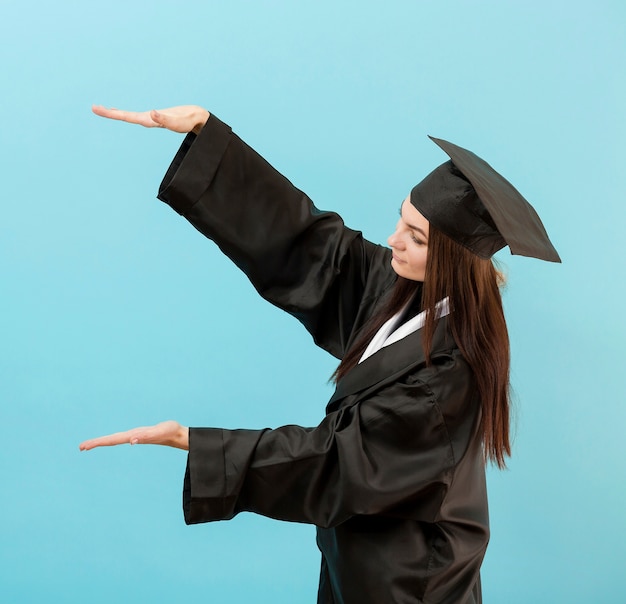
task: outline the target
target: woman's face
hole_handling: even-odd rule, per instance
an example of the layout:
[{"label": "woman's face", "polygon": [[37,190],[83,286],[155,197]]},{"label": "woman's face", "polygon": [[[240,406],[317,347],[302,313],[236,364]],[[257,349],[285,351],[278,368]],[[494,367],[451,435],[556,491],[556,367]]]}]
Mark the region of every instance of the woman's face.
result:
[{"label": "woman's face", "polygon": [[410,198],[408,196],[403,202],[400,209],[400,219],[397,224],[395,232],[387,239],[393,253],[391,264],[394,271],[400,276],[411,280],[424,281],[428,245],[429,223],[410,202]]}]

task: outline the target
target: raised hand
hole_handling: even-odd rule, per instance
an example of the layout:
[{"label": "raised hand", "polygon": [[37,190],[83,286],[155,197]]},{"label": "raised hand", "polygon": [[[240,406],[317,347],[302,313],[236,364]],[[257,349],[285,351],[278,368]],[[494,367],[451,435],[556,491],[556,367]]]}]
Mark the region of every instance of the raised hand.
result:
[{"label": "raised hand", "polygon": [[140,125],[150,128],[163,128],[180,133],[194,132],[198,134],[210,116],[209,112],[201,107],[192,105],[179,106],[161,110],[155,110],[140,112],[126,111],[113,108],[108,108],[98,105],[92,105],[92,111],[98,116]]},{"label": "raised hand", "polygon": [[140,427],[125,431],[84,441],[79,446],[80,450],[89,450],[97,447],[118,445],[123,444],[151,444],[167,446],[185,450],[189,450],[189,429],[174,421],[170,420],[148,427]]}]

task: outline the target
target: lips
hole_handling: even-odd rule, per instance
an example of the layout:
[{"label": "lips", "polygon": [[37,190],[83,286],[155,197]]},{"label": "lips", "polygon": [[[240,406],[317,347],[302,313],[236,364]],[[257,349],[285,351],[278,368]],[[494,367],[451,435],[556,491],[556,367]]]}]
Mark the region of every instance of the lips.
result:
[{"label": "lips", "polygon": [[393,260],[394,260],[399,263],[405,263],[405,261],[404,261],[398,257],[394,252],[392,255]]}]

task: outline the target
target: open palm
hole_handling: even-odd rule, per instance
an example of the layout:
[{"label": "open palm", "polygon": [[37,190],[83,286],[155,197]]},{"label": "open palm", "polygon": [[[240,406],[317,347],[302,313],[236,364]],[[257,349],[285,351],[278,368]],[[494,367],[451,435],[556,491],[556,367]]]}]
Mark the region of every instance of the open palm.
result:
[{"label": "open palm", "polygon": [[153,444],[173,447],[185,450],[189,449],[189,431],[187,427],[181,425],[177,422],[169,420],[157,424],[153,426],[135,428],[127,431],[116,433],[87,440],[83,442],[79,445],[80,450],[88,450],[99,447],[108,446],[113,446],[123,444]]},{"label": "open palm", "polygon": [[188,105],[178,106],[160,110],[153,110],[141,112],[127,111],[114,108],[109,108],[99,105],[93,105],[92,110],[96,115],[107,118],[136,124],[150,128],[164,128],[178,133],[199,132],[209,118],[210,113],[198,105]]}]

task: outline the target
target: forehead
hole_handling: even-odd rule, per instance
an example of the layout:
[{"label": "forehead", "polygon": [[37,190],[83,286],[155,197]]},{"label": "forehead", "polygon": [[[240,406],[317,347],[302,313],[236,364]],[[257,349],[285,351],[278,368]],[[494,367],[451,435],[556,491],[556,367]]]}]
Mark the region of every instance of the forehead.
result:
[{"label": "forehead", "polygon": [[429,223],[427,219],[410,203],[410,196],[407,196],[401,206],[401,213],[402,219],[407,225],[417,227],[428,233]]}]

